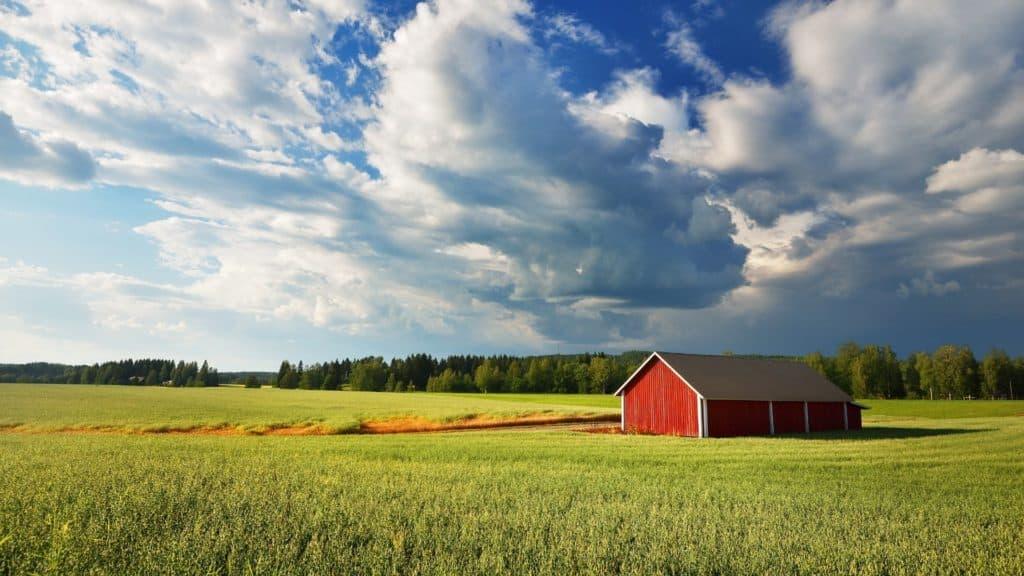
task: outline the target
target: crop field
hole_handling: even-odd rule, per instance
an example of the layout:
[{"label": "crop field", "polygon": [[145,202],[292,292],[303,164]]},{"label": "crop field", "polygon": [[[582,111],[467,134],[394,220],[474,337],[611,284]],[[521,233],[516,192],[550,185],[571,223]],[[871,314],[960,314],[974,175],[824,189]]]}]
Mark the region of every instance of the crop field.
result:
[{"label": "crop field", "polygon": [[61,392],[50,386],[9,387],[0,385],[0,421],[23,426],[0,436],[0,574],[923,574],[1024,574],[1024,416],[1024,402],[985,408],[950,403],[945,413],[924,402],[870,402],[863,431],[780,438],[694,439],[583,433],[567,429],[382,435],[284,436],[42,432],[72,425],[115,424],[126,428],[220,422],[257,427],[283,422],[323,421],[340,427],[363,416],[410,414],[442,419],[487,413],[573,412],[573,399],[589,410],[615,407],[615,399],[563,396],[536,398],[259,390],[173,390],[194,395],[148,397],[171,390],[106,388],[96,397],[89,386]]}]

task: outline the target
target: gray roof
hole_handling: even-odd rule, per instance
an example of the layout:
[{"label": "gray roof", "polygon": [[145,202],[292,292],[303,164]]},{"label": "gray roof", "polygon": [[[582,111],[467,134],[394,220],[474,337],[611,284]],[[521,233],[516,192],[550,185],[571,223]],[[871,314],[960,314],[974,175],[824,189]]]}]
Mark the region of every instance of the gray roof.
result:
[{"label": "gray roof", "polygon": [[[799,361],[708,355],[702,355],[656,352],[667,364],[704,398],[714,400],[803,401],[853,402],[851,397],[812,368]],[[615,394],[621,393],[628,381]]]}]

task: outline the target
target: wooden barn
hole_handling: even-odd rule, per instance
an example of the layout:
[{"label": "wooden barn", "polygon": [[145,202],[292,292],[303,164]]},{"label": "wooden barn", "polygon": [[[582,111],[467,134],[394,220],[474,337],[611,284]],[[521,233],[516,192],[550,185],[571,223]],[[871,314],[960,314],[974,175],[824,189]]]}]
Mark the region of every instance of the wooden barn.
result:
[{"label": "wooden barn", "polygon": [[793,361],[655,352],[649,356],[614,394],[621,397],[622,411],[621,427],[625,431],[699,437],[718,437],[804,433],[831,430],[861,430],[861,410],[865,408],[815,370],[802,363]]}]

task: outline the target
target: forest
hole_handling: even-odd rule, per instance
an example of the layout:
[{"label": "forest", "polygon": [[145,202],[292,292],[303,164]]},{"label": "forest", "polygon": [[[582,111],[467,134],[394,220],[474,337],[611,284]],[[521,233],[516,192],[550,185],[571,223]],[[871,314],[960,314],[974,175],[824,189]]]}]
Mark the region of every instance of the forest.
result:
[{"label": "forest", "polygon": [[[129,359],[90,365],[72,365],[45,363],[0,364],[0,382],[35,382],[89,384],[155,385],[181,387],[241,384],[250,387],[269,385],[285,389],[312,389],[404,392],[549,393],[607,394],[615,390],[650,353],[641,350],[612,355],[600,353],[543,356],[481,355],[453,355],[441,358],[426,354],[414,354],[388,361],[378,356],[306,364],[283,361],[276,373],[247,372],[221,373],[207,363],[155,359]],[[968,346],[944,345],[931,352],[916,352],[900,359],[891,346],[850,343],[841,344],[832,356],[817,352],[803,356],[775,356],[741,355],[747,357],[766,357],[789,361],[803,361],[856,398],[993,398],[1021,398],[1024,393],[1024,357],[1011,358],[1004,350],[992,349],[979,361]]]},{"label": "forest", "polygon": [[206,362],[201,363],[158,359],[127,359],[90,365],[71,365],[41,362],[22,364],[0,364],[0,382],[141,385],[158,385],[176,387],[195,387],[218,386],[221,382],[219,373]]},{"label": "forest", "polygon": [[[422,353],[385,362],[382,356],[311,364],[283,362],[270,383],[280,388],[343,389],[381,391],[591,393],[612,393],[650,353],[632,350],[619,355],[591,354],[521,357],[511,356],[451,356],[440,359]],[[743,357],[765,357],[789,361],[803,361],[856,398],[1019,398],[1024,390],[1024,357],[1011,358],[1004,350],[992,349],[979,361],[968,346],[943,345],[932,352],[914,352],[901,360],[889,345],[862,345],[851,342],[842,345],[830,356],[817,352],[802,357],[747,355]]]}]

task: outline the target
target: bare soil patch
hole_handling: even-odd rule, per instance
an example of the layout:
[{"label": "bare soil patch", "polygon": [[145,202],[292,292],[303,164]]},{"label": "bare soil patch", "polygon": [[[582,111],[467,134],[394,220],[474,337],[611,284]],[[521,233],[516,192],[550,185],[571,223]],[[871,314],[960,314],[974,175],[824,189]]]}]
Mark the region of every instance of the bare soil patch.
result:
[{"label": "bare soil patch", "polygon": [[574,429],[574,431],[596,434],[624,434],[620,426],[591,426],[589,427],[582,427]]},{"label": "bare soil patch", "polygon": [[314,436],[351,434],[393,434],[533,427],[562,426],[573,424],[597,423],[619,421],[619,416],[614,414],[564,415],[541,414],[529,414],[509,417],[478,415],[447,421],[438,421],[412,416],[365,421],[356,429],[339,429],[316,424],[300,424],[251,429],[228,425],[169,428],[136,429],[114,426],[76,426],[51,429],[40,429],[18,424],[0,426],[0,433],[51,434],[104,434],[238,436]]},{"label": "bare soil patch", "polygon": [[451,421],[434,421],[420,417],[407,417],[363,422],[360,426],[360,433],[381,434],[451,431],[468,430],[478,430],[498,428],[526,427],[580,423],[618,421],[620,417],[616,414],[574,415],[533,414],[510,417],[496,417],[485,415],[479,415]]}]

